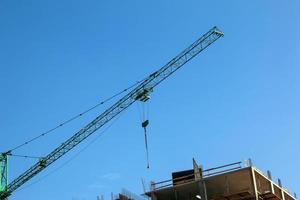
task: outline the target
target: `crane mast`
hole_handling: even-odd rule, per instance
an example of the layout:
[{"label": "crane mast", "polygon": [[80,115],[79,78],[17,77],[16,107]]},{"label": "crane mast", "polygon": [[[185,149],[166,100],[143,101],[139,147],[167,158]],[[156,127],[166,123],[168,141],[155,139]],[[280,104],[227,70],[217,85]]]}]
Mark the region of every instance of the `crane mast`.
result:
[{"label": "crane mast", "polygon": [[[68,152],[116,116],[127,108],[136,101],[148,101],[148,94],[153,91],[153,88],[176,71],[215,41],[224,35],[217,27],[214,27],[211,29],[183,51],[180,53],[161,68],[147,77],[138,85],[105,111],[63,143],[42,159],[14,180],[4,187],[0,193],[0,200],[4,200],[13,192],[32,178]],[[1,160],[7,161],[8,152],[1,154]],[[7,172],[2,174],[5,174],[0,178],[7,181]],[[6,174],[6,177],[3,176]]]}]

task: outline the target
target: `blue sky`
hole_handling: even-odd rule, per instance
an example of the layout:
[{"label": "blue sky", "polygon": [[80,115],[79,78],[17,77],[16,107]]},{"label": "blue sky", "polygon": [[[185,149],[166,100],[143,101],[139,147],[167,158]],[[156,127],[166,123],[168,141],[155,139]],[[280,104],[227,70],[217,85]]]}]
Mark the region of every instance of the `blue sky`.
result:
[{"label": "blue sky", "polygon": [[[39,1],[35,0],[17,1],[2,0],[0,4],[0,89],[1,93],[0,106],[1,136],[0,151],[5,151],[77,114],[155,71],[208,30],[216,24],[226,35],[178,72],[156,88],[149,103],[149,141],[151,168],[147,171],[142,128],[141,130],[138,105],[133,105],[97,140],[100,131],[36,177],[12,196],[11,200],[26,199],[35,200],[66,199],[87,200],[103,194],[108,198],[111,192],[117,192],[123,187],[137,193],[142,193],[141,177],[147,181],[168,179],[172,171],[192,168],[192,157],[207,168],[251,158],[256,166],[264,171],[271,170],[274,178],[280,177],[284,186],[299,193],[299,147],[300,93],[299,66],[300,2],[295,0],[285,1],[274,0],[182,1],[177,0],[83,1]],[[15,152],[19,154],[44,156],[110,105],[106,104],[88,115],[38,141]],[[10,181],[36,161],[30,159],[10,158]],[[52,174],[36,183],[31,184],[50,173]],[[95,140],[86,150],[86,145]]]}]

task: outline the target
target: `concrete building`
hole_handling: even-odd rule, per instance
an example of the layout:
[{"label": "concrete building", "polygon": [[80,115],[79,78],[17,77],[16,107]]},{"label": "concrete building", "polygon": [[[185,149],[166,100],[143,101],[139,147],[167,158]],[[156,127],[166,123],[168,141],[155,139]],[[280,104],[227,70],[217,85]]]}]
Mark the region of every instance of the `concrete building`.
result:
[{"label": "concrete building", "polygon": [[194,169],[172,173],[172,179],[154,183],[151,184],[151,190],[145,194],[152,200],[296,200],[296,194],[291,194],[288,190],[283,188],[280,180],[276,184],[272,179],[270,171],[266,175],[252,165],[251,160],[248,160],[247,165],[242,166],[242,162],[234,163],[214,168],[204,170],[193,160]]}]

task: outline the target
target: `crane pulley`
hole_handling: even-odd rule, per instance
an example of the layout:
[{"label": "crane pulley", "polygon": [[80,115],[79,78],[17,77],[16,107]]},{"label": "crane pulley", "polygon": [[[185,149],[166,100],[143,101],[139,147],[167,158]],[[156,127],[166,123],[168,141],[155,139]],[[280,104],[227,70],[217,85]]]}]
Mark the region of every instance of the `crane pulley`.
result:
[{"label": "crane pulley", "polygon": [[187,48],[158,70],[150,75],[139,84],[110,107],[67,140],[39,161],[18,177],[8,184],[7,179],[7,154],[1,154],[0,158],[1,170],[0,200],[4,200],[13,192],[32,178],[64,155],[96,131],[131,105],[137,100],[146,101],[149,99],[149,93],[153,91],[153,88],[176,71],[202,51],[218,39],[224,35],[217,27],[214,27],[206,33]]}]

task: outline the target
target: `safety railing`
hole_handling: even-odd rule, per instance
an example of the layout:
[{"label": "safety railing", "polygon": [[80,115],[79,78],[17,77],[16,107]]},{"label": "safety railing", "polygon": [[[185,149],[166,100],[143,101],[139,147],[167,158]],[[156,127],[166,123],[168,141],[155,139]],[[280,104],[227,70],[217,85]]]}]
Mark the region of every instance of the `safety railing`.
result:
[{"label": "safety railing", "polygon": [[[193,173],[191,174],[171,179],[158,182],[152,182],[151,185],[151,191],[153,191],[170,187],[174,186],[174,182],[176,182],[176,186],[189,183],[195,181],[195,173]],[[237,162],[233,163],[217,167],[207,169],[202,171],[202,177],[205,178],[221,174],[239,169],[243,168],[242,167],[242,162]]]}]

